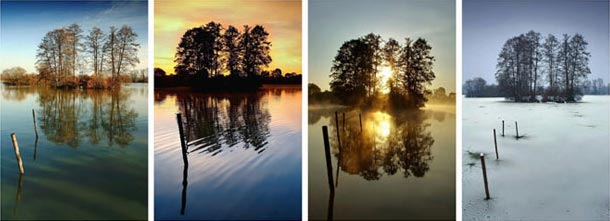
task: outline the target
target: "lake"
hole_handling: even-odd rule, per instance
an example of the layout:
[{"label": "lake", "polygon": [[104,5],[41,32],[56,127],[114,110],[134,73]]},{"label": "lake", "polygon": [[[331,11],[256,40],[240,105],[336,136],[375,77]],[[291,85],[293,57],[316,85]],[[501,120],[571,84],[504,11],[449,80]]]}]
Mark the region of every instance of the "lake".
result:
[{"label": "lake", "polygon": [[[592,96],[586,95],[580,103],[519,103],[507,102],[502,98],[463,98],[463,147],[462,158],[463,220],[607,220],[609,215],[610,175],[610,152],[608,148],[610,144],[610,96]],[[479,153],[486,154],[486,167],[491,200],[485,200],[485,194]],[[499,160],[496,160],[493,139],[493,128],[496,128]],[[502,120],[505,121],[504,136],[502,136]],[[516,138],[517,132],[514,122],[517,122],[519,139]]]},{"label": "lake", "polygon": [[[416,220],[429,219],[455,219],[455,106],[427,108],[419,111],[401,111],[394,113],[379,111],[337,107],[309,106],[309,218],[313,220],[363,220],[412,219]],[[331,152],[331,158],[334,194],[330,190],[324,149],[322,127],[327,125]]]},{"label": "lake", "polygon": [[[263,219],[299,220],[301,215],[301,90],[300,86],[266,86],[257,92],[245,93],[202,93],[192,92],[187,89],[155,89],[155,218],[160,220],[203,219]],[[188,167],[184,166],[181,148],[180,137],[176,113],[181,112],[185,137],[189,144],[187,156]]]},{"label": "lake", "polygon": [[[147,84],[132,84],[117,90],[59,90],[29,87],[18,87],[0,86],[1,100],[1,148],[2,220],[58,219],[62,220],[71,219],[99,219],[104,220],[147,219],[148,188],[148,144]],[[10,136],[12,132],[16,133],[24,166],[25,174],[20,176]],[[39,136],[36,140],[32,114],[32,108],[35,112]]]}]

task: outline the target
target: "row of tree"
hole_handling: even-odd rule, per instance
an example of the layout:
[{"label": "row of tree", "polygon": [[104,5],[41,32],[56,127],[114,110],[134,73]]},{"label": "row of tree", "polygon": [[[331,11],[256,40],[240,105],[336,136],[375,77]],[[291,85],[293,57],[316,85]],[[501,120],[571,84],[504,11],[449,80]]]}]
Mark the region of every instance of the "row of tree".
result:
[{"label": "row of tree", "polygon": [[560,40],[550,33],[544,40],[540,33],[534,31],[530,31],[507,40],[503,46],[498,58],[496,77],[498,84],[504,96],[519,102],[535,100],[537,95],[543,95],[550,100],[575,101],[577,95],[581,92],[578,86],[590,73],[588,65],[590,54],[587,50],[587,43],[582,35],[576,34],[572,36],[564,34]]},{"label": "row of tree", "polygon": [[[387,88],[394,104],[416,108],[422,107],[427,100],[425,96],[428,91],[426,87],[430,85],[435,76],[432,69],[434,58],[431,54],[431,47],[425,39],[419,38],[415,40],[406,37],[403,44],[391,38],[385,41],[378,35],[372,33],[362,37],[344,42],[334,59],[330,77],[331,78],[330,87],[333,93],[338,97],[346,98],[346,102],[358,102],[360,98],[367,98],[376,96],[383,89]],[[392,75],[385,86],[380,80],[378,74],[381,66],[388,66],[392,71]]]},{"label": "row of tree", "polygon": [[[496,84],[488,84],[483,78],[477,77],[476,78],[470,79],[465,82],[462,87],[463,89],[463,94],[467,97],[500,97],[504,96],[503,93]],[[610,95],[610,83],[605,84],[603,78],[599,78],[591,80],[584,80],[577,88],[581,88],[580,92],[585,95]],[[544,87],[540,87],[538,91],[544,91]]]},{"label": "row of tree", "polygon": [[129,68],[135,66],[139,61],[137,54],[140,46],[137,42],[137,35],[131,27],[125,25],[118,29],[112,25],[106,34],[98,27],[92,27],[88,34],[83,35],[83,31],[77,23],[72,25],[47,32],[38,47],[37,62],[38,71],[42,78],[50,81],[54,87],[74,87],[79,86],[75,79],[78,75],[82,75],[88,69],[86,64],[89,64],[92,70],[92,75],[96,77],[102,77],[102,75],[110,75],[112,82],[112,87],[117,86],[119,77],[123,74],[127,74]]},{"label": "row of tree", "polygon": [[269,54],[271,43],[268,39],[269,34],[262,25],[258,25],[252,26],[244,25],[241,31],[230,24],[226,29],[221,24],[212,21],[205,25],[187,30],[182,37],[177,49],[175,57],[175,73],[179,75],[187,74],[190,75],[196,75],[204,79],[219,76],[223,76],[226,71],[233,77],[248,77],[259,76],[261,73],[261,66],[267,66],[272,60]]}]

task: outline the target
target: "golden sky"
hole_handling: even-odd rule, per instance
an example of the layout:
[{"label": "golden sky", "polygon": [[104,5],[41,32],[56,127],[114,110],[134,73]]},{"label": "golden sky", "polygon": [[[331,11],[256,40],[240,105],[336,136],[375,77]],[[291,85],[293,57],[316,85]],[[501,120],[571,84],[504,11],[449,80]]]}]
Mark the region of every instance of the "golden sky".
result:
[{"label": "golden sky", "polygon": [[273,61],[269,65],[268,69],[281,68],[283,73],[293,72],[301,73],[301,1],[285,1],[211,0],[204,1],[200,0],[177,1],[165,0],[156,0],[155,5],[154,38],[155,43],[154,48],[155,57],[154,65],[163,69],[168,73],[174,73],[174,59],[176,48],[183,34],[189,29],[200,26],[212,21],[222,24],[224,29],[231,24],[243,32],[243,25],[262,25],[267,30],[272,46],[270,52]]}]

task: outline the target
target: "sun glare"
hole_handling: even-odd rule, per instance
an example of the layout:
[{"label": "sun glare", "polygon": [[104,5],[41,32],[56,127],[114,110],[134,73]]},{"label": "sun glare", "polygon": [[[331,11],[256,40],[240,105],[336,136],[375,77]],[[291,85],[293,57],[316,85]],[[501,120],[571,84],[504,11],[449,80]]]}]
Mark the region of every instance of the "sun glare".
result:
[{"label": "sun glare", "polygon": [[390,90],[389,81],[392,76],[392,69],[388,66],[384,66],[379,70],[378,74],[378,78],[379,82],[380,90],[381,93],[386,94],[390,92]]}]

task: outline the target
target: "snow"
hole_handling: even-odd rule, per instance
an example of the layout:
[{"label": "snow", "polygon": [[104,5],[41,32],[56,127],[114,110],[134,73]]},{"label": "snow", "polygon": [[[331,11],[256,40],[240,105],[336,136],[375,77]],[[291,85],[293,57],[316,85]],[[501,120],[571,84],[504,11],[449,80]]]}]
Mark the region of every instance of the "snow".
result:
[{"label": "snow", "polygon": [[[519,103],[505,102],[503,98],[463,98],[463,149],[462,153],[463,165],[462,207],[464,220],[515,220],[519,219],[538,220],[607,220],[609,215],[610,136],[609,122],[610,104],[610,96],[584,96],[581,103]],[[486,153],[485,159],[491,199],[486,201],[479,153]],[[493,132],[496,128],[499,156],[499,160],[495,159]],[[520,139],[515,139],[515,121],[518,121]],[[502,120],[505,120],[505,136],[502,138]]]}]

